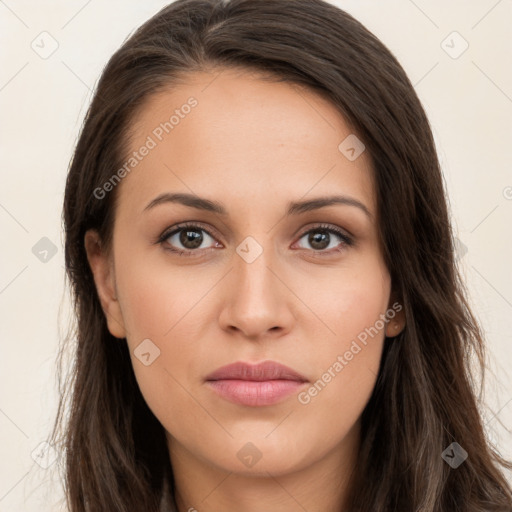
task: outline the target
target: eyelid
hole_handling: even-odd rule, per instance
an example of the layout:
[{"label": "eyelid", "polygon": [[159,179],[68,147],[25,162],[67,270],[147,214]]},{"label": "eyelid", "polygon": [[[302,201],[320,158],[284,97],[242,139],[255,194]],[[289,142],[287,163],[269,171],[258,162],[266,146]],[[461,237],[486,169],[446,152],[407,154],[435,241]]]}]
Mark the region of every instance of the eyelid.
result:
[{"label": "eyelid", "polygon": [[219,236],[211,232],[213,231],[210,227],[206,228],[204,224],[199,221],[187,221],[185,222],[179,223],[170,227],[165,229],[161,235],[159,235],[155,241],[155,243],[161,243],[165,241],[172,235],[178,232],[187,228],[192,228],[196,227],[201,229],[213,238],[217,239]]},{"label": "eyelid", "polygon": [[301,237],[313,230],[324,230],[337,233],[341,236],[342,234],[345,238],[353,240],[356,237],[346,229],[331,223],[314,223],[314,222],[307,225],[304,229],[299,231],[299,234],[295,236]]}]

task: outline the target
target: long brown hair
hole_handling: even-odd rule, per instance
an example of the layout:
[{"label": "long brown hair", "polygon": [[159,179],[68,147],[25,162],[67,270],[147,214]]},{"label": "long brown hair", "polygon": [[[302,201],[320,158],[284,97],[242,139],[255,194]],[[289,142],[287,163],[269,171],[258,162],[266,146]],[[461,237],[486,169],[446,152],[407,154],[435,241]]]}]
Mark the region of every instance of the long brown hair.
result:
[{"label": "long brown hair", "polygon": [[[173,477],[163,428],[144,401],[134,375],[126,343],[119,343],[108,331],[84,249],[84,233],[91,228],[97,229],[106,248],[111,242],[117,188],[101,199],[93,192],[107,182],[126,159],[129,125],[150,95],[171,86],[188,72],[236,67],[259,71],[278,80],[309,87],[328,98],[363,141],[373,161],[381,242],[394,289],[404,308],[407,328],[396,338],[386,339],[379,374],[372,396],[362,415],[362,442],[350,496],[350,510],[380,512],[512,511],[512,491],[499,467],[512,468],[486,441],[479,409],[478,381],[470,362],[475,361],[483,378],[485,363],[483,335],[467,304],[465,288],[457,270],[444,185],[430,126],[416,93],[400,64],[381,42],[349,14],[322,0],[179,0],[162,9],[135,32],[111,58],[101,76],[81,131],[67,177],[63,212],[66,272],[71,286],[77,322],[61,350],[71,346],[75,357],[68,372],[61,358],[60,384],[62,396],[51,439],[65,454],[64,483],[70,512],[158,511],[162,505],[165,485],[169,485],[169,510],[175,509]],[[440,456],[454,441],[468,452],[468,458],[455,470]]]}]

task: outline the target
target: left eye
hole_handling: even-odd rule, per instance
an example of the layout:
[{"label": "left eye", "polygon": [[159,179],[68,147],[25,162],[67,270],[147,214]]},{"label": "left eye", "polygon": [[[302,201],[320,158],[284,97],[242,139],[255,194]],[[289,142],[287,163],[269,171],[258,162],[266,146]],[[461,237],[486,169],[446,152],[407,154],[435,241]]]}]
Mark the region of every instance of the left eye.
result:
[{"label": "left eye", "polygon": [[[342,250],[346,247],[352,245],[352,239],[342,231],[336,228],[328,226],[320,226],[311,229],[303,234],[299,240],[306,238],[308,243],[316,250],[314,252],[326,253],[326,252],[330,253],[333,251],[326,249],[332,249],[336,252]],[[336,243],[336,238],[342,242]],[[330,244],[334,241],[334,245]]]}]

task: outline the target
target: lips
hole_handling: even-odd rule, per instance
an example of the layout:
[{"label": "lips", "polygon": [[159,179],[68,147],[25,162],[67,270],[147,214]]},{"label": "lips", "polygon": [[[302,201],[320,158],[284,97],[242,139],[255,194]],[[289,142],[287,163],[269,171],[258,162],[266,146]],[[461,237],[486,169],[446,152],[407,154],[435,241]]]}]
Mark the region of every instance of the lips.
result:
[{"label": "lips", "polygon": [[288,367],[273,361],[267,361],[257,364],[252,364],[241,362],[234,363],[220,368],[206,377],[206,385],[216,394],[229,401],[238,405],[253,406],[268,406],[282,401],[305,386],[308,381],[305,376]]},{"label": "lips", "polygon": [[206,377],[206,381],[229,380],[261,381],[280,380],[287,380],[301,382],[307,382],[307,378],[290,368],[274,361],[267,361],[257,364],[238,362],[221,367]]}]

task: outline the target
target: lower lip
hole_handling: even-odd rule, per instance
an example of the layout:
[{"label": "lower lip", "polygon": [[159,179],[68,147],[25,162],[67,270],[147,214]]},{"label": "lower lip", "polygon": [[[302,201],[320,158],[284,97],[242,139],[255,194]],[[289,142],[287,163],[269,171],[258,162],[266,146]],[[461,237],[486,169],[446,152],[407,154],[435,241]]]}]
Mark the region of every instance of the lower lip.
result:
[{"label": "lower lip", "polygon": [[238,404],[250,406],[261,406],[270,405],[278,402],[297,391],[307,383],[303,382],[286,380],[254,381],[225,379],[225,380],[207,381],[211,388],[221,396],[230,401]]}]

